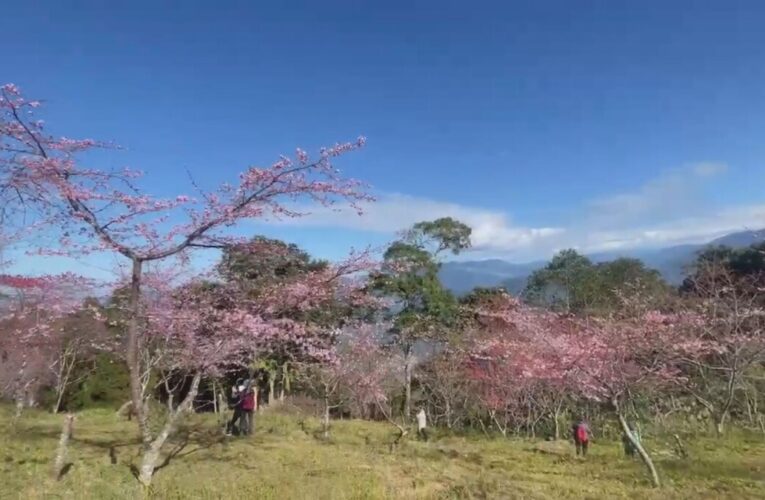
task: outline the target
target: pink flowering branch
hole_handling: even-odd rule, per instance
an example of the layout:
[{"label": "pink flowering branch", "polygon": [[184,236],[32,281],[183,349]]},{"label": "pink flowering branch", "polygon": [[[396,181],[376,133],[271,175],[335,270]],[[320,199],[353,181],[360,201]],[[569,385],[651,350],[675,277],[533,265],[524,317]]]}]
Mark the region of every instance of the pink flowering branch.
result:
[{"label": "pink flowering branch", "polygon": [[[127,169],[115,172],[106,172],[80,166],[75,160],[76,154],[107,145],[90,139],[80,140],[53,137],[44,132],[43,123],[34,119],[34,111],[41,103],[25,99],[17,87],[9,83],[0,89],[0,189],[8,204],[12,198],[24,205],[40,208],[46,220],[65,228],[61,236],[61,246],[69,252],[78,251],[114,250],[129,258],[146,261],[162,259],[192,247],[221,248],[242,240],[215,231],[245,218],[280,217],[296,217],[303,214],[290,209],[284,202],[304,198],[322,205],[331,205],[342,199],[358,208],[358,202],[372,200],[360,182],[341,178],[331,162],[336,157],[364,146],[364,138],[321,149],[316,159],[311,159],[305,151],[298,149],[294,158],[282,157],[268,168],[250,167],[242,173],[236,186],[225,184],[212,193],[202,193],[199,202],[183,194],[171,199],[155,199],[139,191],[135,184],[141,173]],[[165,214],[183,207],[189,222],[167,229],[162,229],[167,221]],[[84,229],[75,231],[65,229],[72,224]],[[88,241],[97,240],[96,246]]]}]

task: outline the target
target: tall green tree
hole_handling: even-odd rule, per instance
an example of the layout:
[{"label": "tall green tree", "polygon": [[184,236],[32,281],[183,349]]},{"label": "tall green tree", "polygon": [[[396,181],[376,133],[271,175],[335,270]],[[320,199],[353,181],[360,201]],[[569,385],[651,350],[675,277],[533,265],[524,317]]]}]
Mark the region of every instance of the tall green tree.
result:
[{"label": "tall green tree", "polygon": [[592,312],[606,314],[624,307],[624,297],[640,294],[645,305],[652,305],[657,308],[661,304],[665,304],[673,293],[673,289],[666,283],[658,271],[647,267],[641,260],[632,258],[621,258],[611,261],[596,264],[596,281],[591,306]]},{"label": "tall green tree", "polygon": [[567,249],[557,253],[545,267],[536,271],[530,276],[523,294],[529,302],[539,305],[544,305],[569,312],[577,312],[584,311],[592,302],[597,290],[596,279],[596,268],[590,260],[573,249]]},{"label": "tall green tree", "polygon": [[394,299],[396,305],[392,310],[393,326],[390,331],[391,339],[401,350],[404,356],[404,374],[405,378],[404,413],[407,420],[411,415],[411,390],[415,343],[428,339],[442,339],[450,326],[456,323],[458,311],[456,299],[441,283],[438,277],[440,255],[449,252],[456,255],[470,246],[471,227],[451,218],[441,218],[436,220],[417,223],[402,235],[401,239],[391,244],[384,254],[382,269],[371,277],[372,288],[382,295]]},{"label": "tall green tree", "polygon": [[233,246],[224,249],[222,258],[218,266],[219,273],[228,280],[235,281],[255,291],[262,286],[282,282],[288,279],[311,271],[320,270],[327,267],[328,263],[322,260],[315,260],[306,252],[294,244],[261,236],[256,236],[247,243]]}]

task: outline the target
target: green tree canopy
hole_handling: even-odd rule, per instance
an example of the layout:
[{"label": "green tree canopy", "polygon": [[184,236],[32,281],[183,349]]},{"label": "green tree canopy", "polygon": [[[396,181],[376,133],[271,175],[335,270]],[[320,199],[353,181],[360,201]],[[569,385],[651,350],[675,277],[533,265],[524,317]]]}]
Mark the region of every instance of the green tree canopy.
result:
[{"label": "green tree canopy", "polygon": [[444,251],[449,251],[456,256],[463,250],[471,247],[471,238],[472,229],[468,226],[450,217],[446,217],[437,219],[433,221],[425,221],[417,223],[406,233],[405,239],[414,245],[420,248],[429,250],[432,254],[437,255]]},{"label": "green tree canopy", "polygon": [[395,333],[408,345],[420,338],[430,336],[441,325],[447,324],[455,319],[457,302],[453,295],[441,283],[438,277],[439,266],[438,255],[447,250],[456,255],[470,246],[470,229],[467,225],[450,218],[443,218],[434,221],[417,223],[405,233],[404,238],[391,244],[384,254],[382,270],[371,277],[372,288],[378,292],[395,300],[398,306],[395,315]]},{"label": "green tree canopy", "polygon": [[253,288],[282,282],[301,274],[326,268],[329,263],[325,261],[313,259],[309,254],[294,244],[284,242],[280,240],[267,238],[263,236],[256,236],[245,244],[230,247],[224,250],[218,269],[222,276],[229,280],[236,280]]},{"label": "green tree canopy", "polygon": [[747,281],[749,285],[758,283],[762,285],[765,280],[765,241],[745,248],[736,249],[726,246],[719,246],[709,247],[699,252],[695,261],[690,268],[690,273],[681,286],[681,290],[685,292],[693,292],[697,281],[703,276],[708,276],[711,272],[727,270],[740,282]]},{"label": "green tree canopy", "polygon": [[641,260],[629,258],[621,258],[611,261],[594,264],[586,257],[581,255],[574,250],[564,250],[556,255],[545,267],[530,275],[524,295],[528,301],[535,304],[575,313],[609,313],[620,307],[621,300],[620,296],[639,286],[641,294],[653,297],[663,297],[670,289],[657,271],[647,268]]},{"label": "green tree canopy", "polygon": [[557,253],[545,267],[536,271],[530,276],[523,295],[529,302],[539,305],[543,305],[571,312],[583,311],[591,304],[597,289],[596,280],[596,268],[590,260],[573,249],[568,249]]}]

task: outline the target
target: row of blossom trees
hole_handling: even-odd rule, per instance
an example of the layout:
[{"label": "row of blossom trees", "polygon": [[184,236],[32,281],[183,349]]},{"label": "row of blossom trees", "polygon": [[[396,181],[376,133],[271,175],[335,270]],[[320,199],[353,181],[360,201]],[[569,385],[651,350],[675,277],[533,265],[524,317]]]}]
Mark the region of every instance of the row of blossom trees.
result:
[{"label": "row of blossom trees", "polygon": [[659,484],[658,474],[650,457],[628,426],[626,412],[632,396],[647,388],[654,390],[675,380],[679,376],[678,361],[681,355],[697,357],[703,353],[704,347],[685,334],[694,330],[698,320],[691,317],[650,312],[634,318],[583,319],[530,309],[510,296],[499,294],[478,311],[478,321],[483,327],[472,341],[468,354],[468,374],[497,427],[505,434],[510,412],[517,411],[525,398],[534,398],[539,406],[546,408],[557,424],[557,412],[564,398],[591,400],[609,405],[626,436],[630,439],[648,468],[655,484]]},{"label": "row of blossom trees", "polygon": [[468,317],[459,348],[451,348],[445,355],[451,359],[450,366],[462,366],[469,382],[462,387],[502,434],[506,434],[511,424],[521,424],[532,428],[539,419],[550,419],[555,429],[555,437],[559,437],[558,416],[565,405],[575,409],[587,400],[609,410],[646,465],[655,484],[659,485],[659,477],[649,454],[632,432],[628,421],[638,399],[647,397],[676,396],[695,399],[707,409],[718,433],[722,433],[736,398],[746,386],[747,380],[756,378],[765,360],[764,315],[760,287],[753,285],[753,276],[740,281],[723,269],[699,269],[696,275],[695,293],[667,300],[658,310],[652,297],[646,297],[638,285],[621,296],[621,307],[605,317],[585,317],[533,308],[501,291],[476,292],[464,302]]}]

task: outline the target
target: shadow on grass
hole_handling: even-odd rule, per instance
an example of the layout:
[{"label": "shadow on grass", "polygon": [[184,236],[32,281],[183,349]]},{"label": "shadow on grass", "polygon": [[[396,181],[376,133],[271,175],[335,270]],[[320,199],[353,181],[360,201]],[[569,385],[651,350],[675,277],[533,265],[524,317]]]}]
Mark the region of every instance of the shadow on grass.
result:
[{"label": "shadow on grass", "polygon": [[[225,436],[221,434],[220,429],[216,426],[212,428],[206,425],[201,424],[189,425],[187,424],[168,440],[168,444],[172,445],[172,449],[165,455],[161,463],[154,468],[153,475],[169,466],[174,460],[183,458],[216,445],[225,443]],[[189,446],[194,446],[188,450]]]},{"label": "shadow on grass", "polygon": [[74,464],[71,462],[67,462],[62,468],[56,478],[57,480],[61,480],[64,476],[66,476],[72,468]]},{"label": "shadow on grass", "polygon": [[[115,431],[107,433],[114,438],[109,437],[97,439],[80,437],[78,432],[74,432],[70,439],[72,442],[94,448],[108,450],[121,447],[133,446],[141,443],[140,439],[124,440],[124,432]],[[15,437],[26,442],[31,443],[44,440],[58,440],[60,436],[60,430],[48,426],[34,425],[28,425],[23,428],[18,430],[14,433]]]},{"label": "shadow on grass", "polygon": [[[211,426],[200,423],[185,423],[166,443],[166,447],[170,448],[168,452],[162,454],[164,458],[154,471],[155,475],[159,471],[169,466],[173,461],[190,455],[218,444],[225,444],[226,439],[217,426]],[[72,444],[106,453],[110,464],[117,466],[120,462],[120,449],[135,449],[137,455],[143,441],[138,437],[125,439],[125,431],[90,431],[98,436],[82,436],[75,432],[70,439]],[[44,422],[26,422],[24,426],[18,426],[14,431],[14,436],[20,440],[30,444],[37,444],[47,441],[57,440],[61,433],[56,427]],[[47,463],[46,459],[28,458],[19,460],[18,464],[31,463]],[[134,477],[138,478],[138,467],[132,463],[125,463]],[[67,462],[59,475],[59,479],[69,472],[73,465]],[[6,457],[6,461],[14,461],[14,457]]]},{"label": "shadow on grass", "polygon": [[197,452],[207,447],[197,444],[197,447],[184,452],[191,442],[191,435],[187,433],[180,436],[178,442],[174,443],[173,448],[166,454],[164,459],[159,465],[155,467],[153,474],[155,474],[162,469],[166,468],[175,458],[182,458]]}]

